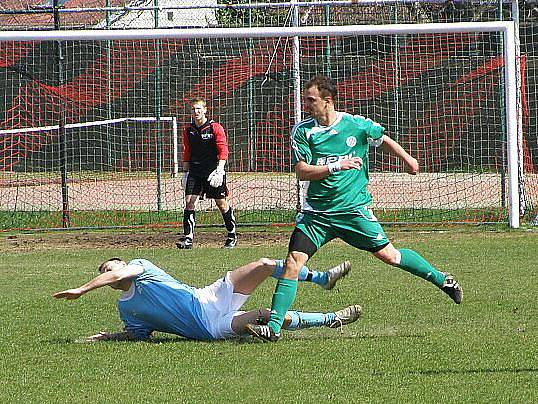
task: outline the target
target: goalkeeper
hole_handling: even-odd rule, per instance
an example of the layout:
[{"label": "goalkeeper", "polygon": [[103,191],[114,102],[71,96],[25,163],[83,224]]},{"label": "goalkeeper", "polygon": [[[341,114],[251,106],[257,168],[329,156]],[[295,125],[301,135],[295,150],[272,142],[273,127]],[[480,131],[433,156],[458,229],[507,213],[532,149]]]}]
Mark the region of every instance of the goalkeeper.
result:
[{"label": "goalkeeper", "polygon": [[288,255],[282,277],[278,280],[272,301],[270,319],[267,325],[250,324],[246,327],[252,335],[267,341],[278,341],[285,314],[294,301],[297,289],[297,275],[299,270],[316,251],[332,239],[338,238],[355,247],[369,252],[384,263],[397,267],[426,280],[441,289],[457,304],[461,302],[463,294],[462,289],[453,276],[437,270],[417,252],[407,249],[395,249],[370,209],[372,198],[367,189],[369,145],[373,145],[398,158],[403,162],[409,174],[417,174],[419,167],[416,159],[409,155],[400,145],[385,134],[382,126],[366,118],[336,111],[334,103],[337,92],[336,83],[324,76],[316,76],[305,84],[304,107],[311,117],[297,124],[292,131],[291,147],[294,154],[295,169],[298,179],[308,182],[302,212],[296,217],[296,227],[290,238]]},{"label": "goalkeeper", "polygon": [[206,101],[202,99],[194,99],[191,104],[193,121],[183,130],[183,179],[182,183],[185,194],[185,206],[183,220],[183,236],[176,245],[181,249],[192,249],[195,225],[195,206],[197,199],[206,197],[213,199],[221,213],[228,233],[224,244],[224,248],[233,248],[237,245],[236,222],[233,210],[226,200],[228,193],[226,182],[225,165],[228,158],[228,147],[226,135],[223,127],[218,123],[206,117],[207,111]]},{"label": "goalkeeper", "polygon": [[[102,332],[88,337],[86,341],[111,340],[147,340],[154,330],[174,334],[193,340],[206,340],[229,339],[246,334],[245,324],[255,322],[266,323],[269,317],[269,309],[261,309],[244,312],[239,310],[257,286],[270,276],[279,277],[283,267],[283,262],[264,258],[229,272],[223,277],[207,287],[199,289],[180,282],[147,260],[135,259],[128,263],[118,258],[113,258],[100,265],[99,270],[100,274],[88,283],[77,288],[55,293],[54,298],[76,299],[92,290],[105,286],[109,286],[122,292],[117,305],[120,317],[125,326],[124,331],[112,333]],[[338,311],[329,313],[307,313],[291,311],[287,313],[284,325],[288,330],[292,330],[320,326],[335,328],[357,321],[361,313],[361,306],[353,305]],[[332,289],[338,280],[345,276],[350,270],[350,262],[345,262],[325,272],[313,271],[303,266],[299,274],[299,279],[315,283],[326,289]]]}]

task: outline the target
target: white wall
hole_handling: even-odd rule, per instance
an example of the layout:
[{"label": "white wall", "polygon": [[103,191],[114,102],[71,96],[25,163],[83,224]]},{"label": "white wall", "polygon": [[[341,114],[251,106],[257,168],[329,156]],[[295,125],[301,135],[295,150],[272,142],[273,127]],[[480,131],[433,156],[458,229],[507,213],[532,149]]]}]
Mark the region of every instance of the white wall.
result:
[{"label": "white wall", "polygon": [[[198,27],[217,26],[217,21],[214,9],[206,8],[200,9],[177,9],[160,11],[158,16],[159,28],[184,27]],[[155,27],[155,20],[153,11],[127,11],[129,12],[111,13],[109,20],[110,24],[109,27],[117,29],[126,28],[151,28]],[[189,5],[216,5],[218,0],[158,0],[158,7]],[[129,7],[150,7],[154,6],[154,0],[138,0],[130,3]],[[108,21],[104,20],[96,25],[97,28],[101,28],[106,27]]]}]

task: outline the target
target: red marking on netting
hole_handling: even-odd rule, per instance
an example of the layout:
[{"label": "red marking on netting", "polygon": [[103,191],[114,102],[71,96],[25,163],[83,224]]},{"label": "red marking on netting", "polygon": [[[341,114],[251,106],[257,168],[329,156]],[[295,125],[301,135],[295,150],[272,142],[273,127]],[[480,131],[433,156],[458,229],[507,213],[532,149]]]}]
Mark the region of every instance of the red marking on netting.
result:
[{"label": "red marking on netting", "polygon": [[[79,121],[81,117],[96,106],[109,103],[125,94],[154,72],[159,63],[164,63],[181,49],[184,41],[180,40],[162,41],[159,56],[155,51],[156,47],[154,41],[140,41],[135,48],[130,41],[115,41],[110,51],[110,62],[105,54],[99,57],[87,66],[84,72],[72,79],[69,83],[59,86],[46,85],[37,81],[30,81],[19,88],[19,94],[13,98],[12,105],[7,109],[4,121],[0,122],[0,128],[15,129],[57,125],[61,111],[66,124]],[[55,137],[59,131],[7,134],[0,139],[0,170],[11,170],[20,159],[28,156],[28,152],[39,150],[40,146],[49,142],[51,137]]]},{"label": "red marking on netting", "polygon": [[[364,69],[356,75],[338,84],[342,109],[354,110],[358,101],[376,98],[407,84],[472,45],[482,34],[464,34],[439,34],[417,37],[399,49],[397,61],[395,55],[390,55]],[[462,131],[467,127],[469,118],[473,116],[495,86],[491,73],[502,66],[502,58],[494,58],[467,75],[462,76],[449,86],[453,87],[442,92],[443,105],[436,101],[430,111],[426,111],[417,126],[401,137],[428,138],[424,143],[430,142],[428,146],[416,145],[417,152],[423,157],[429,153],[435,153],[439,156],[446,156],[453,148]],[[272,63],[267,59],[268,52],[263,45],[271,45],[271,41],[265,41],[251,54],[246,52],[239,57],[231,60],[196,84],[184,97],[170,107],[173,112],[181,111],[189,102],[191,98],[200,96],[208,100],[216,116],[227,96],[245,83],[253,76],[265,73],[270,65],[269,73],[279,72],[290,68],[291,48],[279,48]],[[268,171],[274,169],[274,164],[268,156],[275,156],[271,152],[276,145],[281,149],[283,144],[287,144],[287,135],[283,129],[286,124],[291,127],[291,104],[267,114],[266,118],[257,124],[257,129],[261,135],[256,146],[255,164],[257,170]],[[301,49],[318,51],[327,45],[325,40],[301,41]],[[424,160],[429,168],[440,163],[440,158],[434,157],[433,161]],[[286,160],[281,167],[287,167]],[[392,165],[389,160],[385,165]],[[472,95],[466,96],[468,90]],[[287,156],[281,151],[279,155]]]},{"label": "red marking on netting", "polygon": [[[502,60],[491,60],[455,81],[452,85],[445,87],[441,93],[436,94],[436,101],[431,105],[431,109],[421,116],[417,116],[417,125],[409,129],[407,133],[401,135],[401,141],[411,153],[418,157],[426,171],[442,171],[450,160],[451,152],[457,148],[462,137],[469,129],[475,116],[480,118],[480,111],[487,109],[487,104],[493,95],[494,91],[498,91],[499,77],[499,68],[503,66],[502,58],[496,58]],[[423,140],[417,143],[416,139]]]},{"label": "red marking on netting", "polygon": [[354,110],[358,100],[367,100],[375,98],[404,85],[410,81],[419,77],[426,71],[439,65],[445,60],[475,42],[477,34],[437,34],[413,38],[409,43],[398,50],[398,60],[395,55],[390,55],[360,71],[357,75],[338,83],[339,97],[343,102],[338,106],[345,110]]},{"label": "red marking on netting", "polygon": [[[229,59],[218,68],[202,78],[182,97],[170,105],[164,115],[179,115],[186,116],[192,99],[200,97],[207,101],[211,116],[217,119],[221,110],[228,105],[228,96],[247,82],[252,78],[265,73],[275,73],[291,68],[291,43],[287,46],[281,45],[274,49],[274,38],[259,42],[253,52],[246,50],[238,57]],[[151,129],[144,139],[143,144],[134,145],[138,149],[146,151],[141,154],[135,153],[137,165],[143,164],[152,168],[156,167],[155,153],[148,145],[155,145],[156,131]],[[287,135],[283,130],[276,130],[280,136]],[[261,163],[260,167],[268,167],[268,164]],[[282,121],[274,120],[280,124],[282,129]],[[165,154],[164,158],[172,158]],[[280,139],[272,142],[284,141]],[[320,46],[317,43],[311,46]]]},{"label": "red marking on netting", "polygon": [[490,73],[492,71],[500,68],[504,66],[504,61],[503,57],[496,57],[485,62],[483,66],[481,66],[467,74],[462,76],[451,85],[455,85],[454,86],[472,81]]},{"label": "red marking on netting", "polygon": [[270,227],[292,227],[296,224],[294,223],[271,223],[267,225]]},{"label": "red marking on netting", "polygon": [[523,158],[523,168],[525,173],[536,173],[537,171],[535,166],[533,162],[533,154],[531,149],[529,148],[526,135],[526,129],[528,128],[529,116],[529,111],[527,99],[526,86],[526,56],[522,55],[519,60],[520,64],[521,90],[521,97],[522,119],[522,128],[523,134],[522,138]]},{"label": "red marking on netting", "polygon": [[183,41],[176,40],[163,41],[160,53],[156,53],[156,44],[152,41],[137,41],[135,48],[130,41],[115,41],[110,52],[111,56],[110,63],[105,54],[97,59],[81,74],[68,83],[57,88],[58,94],[68,101],[75,102],[79,108],[83,108],[82,112],[97,105],[108,103],[123,95],[143,79],[153,74],[156,67],[165,62],[181,49]]},{"label": "red marking on netting", "polygon": [[256,129],[257,136],[254,150],[254,156],[249,156],[249,160],[254,164],[253,171],[260,172],[282,172],[291,167],[290,162],[290,149],[289,134],[282,128],[292,126],[290,111],[292,107],[291,99],[288,98],[287,101],[276,105],[272,111],[267,112],[263,120],[257,122]]},{"label": "red marking on netting", "polygon": [[184,111],[185,107],[189,105],[190,100],[196,97],[200,97],[206,99],[210,104],[210,108],[216,115],[226,101],[226,96],[245,84],[249,80],[253,77],[266,73],[272,73],[284,71],[291,68],[291,43],[288,46],[280,45],[275,49],[274,39],[268,39],[258,43],[257,47],[251,52],[247,50],[237,57],[230,59],[220,67],[204,77],[192,87],[190,91],[181,98],[176,101],[170,108],[170,113]]},{"label": "red marking on netting", "polygon": [[[36,126],[34,116],[39,116],[44,114],[53,115],[58,113],[58,104],[55,98],[55,94],[50,92],[50,88],[35,81],[32,81],[20,87],[19,94],[13,101],[12,105],[6,114],[6,118],[0,125],[12,129],[22,128]],[[10,170],[22,158],[27,157],[29,153],[38,150],[45,144],[49,142],[53,131],[48,131],[44,132],[22,132],[5,135],[0,138],[0,170]]]},{"label": "red marking on netting", "polygon": [[0,42],[0,67],[10,67],[16,64],[22,59],[26,58],[32,50],[34,46],[34,42]]}]

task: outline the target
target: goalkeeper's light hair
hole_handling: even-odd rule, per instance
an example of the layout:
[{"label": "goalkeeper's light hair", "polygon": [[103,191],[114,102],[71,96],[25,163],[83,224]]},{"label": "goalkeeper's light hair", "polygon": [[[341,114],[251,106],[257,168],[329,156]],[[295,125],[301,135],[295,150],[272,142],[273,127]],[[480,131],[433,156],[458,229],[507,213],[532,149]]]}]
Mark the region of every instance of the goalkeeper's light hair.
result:
[{"label": "goalkeeper's light hair", "polygon": [[199,98],[196,98],[192,99],[190,105],[192,106],[196,104],[201,104],[205,107],[207,107],[207,103],[205,99],[201,98],[197,97]]},{"label": "goalkeeper's light hair", "polygon": [[319,92],[322,97],[332,97],[333,101],[337,95],[337,89],[335,81],[328,77],[323,75],[317,75],[309,80],[305,85],[305,89],[308,89],[312,87],[317,87]]}]

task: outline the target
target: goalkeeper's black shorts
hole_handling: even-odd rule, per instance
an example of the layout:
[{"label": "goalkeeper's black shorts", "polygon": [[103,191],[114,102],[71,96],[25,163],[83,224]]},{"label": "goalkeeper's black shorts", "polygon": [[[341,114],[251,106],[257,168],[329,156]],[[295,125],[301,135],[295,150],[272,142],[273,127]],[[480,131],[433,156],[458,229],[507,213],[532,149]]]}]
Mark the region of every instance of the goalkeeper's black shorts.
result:
[{"label": "goalkeeper's black shorts", "polygon": [[189,172],[185,189],[185,195],[198,195],[202,199],[206,198],[213,199],[225,199],[228,195],[228,189],[226,183],[226,173],[224,176],[223,182],[221,186],[217,187],[212,187],[207,180],[207,176],[200,176],[193,173]]}]

